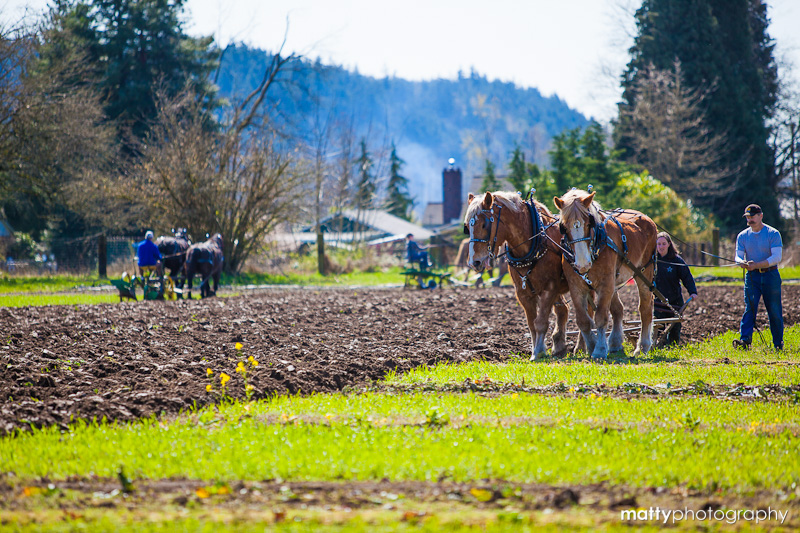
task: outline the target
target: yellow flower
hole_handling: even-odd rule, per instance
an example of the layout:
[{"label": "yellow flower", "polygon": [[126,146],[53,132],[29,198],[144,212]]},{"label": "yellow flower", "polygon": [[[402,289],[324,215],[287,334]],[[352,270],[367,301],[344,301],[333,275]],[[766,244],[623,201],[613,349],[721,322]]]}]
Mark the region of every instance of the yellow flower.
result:
[{"label": "yellow flower", "polygon": [[235,345],[235,349],[238,351],[242,350],[243,346],[243,344],[238,342]]},{"label": "yellow flower", "polygon": [[257,360],[252,360],[251,363],[253,367],[257,367],[259,364]]},{"label": "yellow flower", "polygon": [[246,370],[243,363],[241,361],[237,363],[236,372],[238,373],[242,373],[246,372]]},{"label": "yellow flower", "polygon": [[207,384],[206,389],[207,392],[211,392],[213,389],[212,385],[211,384]]},{"label": "yellow flower", "polygon": [[254,390],[254,386],[249,384],[245,387],[246,392],[247,391],[251,391]]},{"label": "yellow flower", "polygon": [[213,376],[213,372],[212,369],[208,368],[207,369],[207,377],[209,377]]},{"label": "yellow flower", "polygon": [[512,400],[513,399],[517,399],[519,395],[516,392],[511,395]]},{"label": "yellow flower", "polygon": [[222,387],[223,386],[225,386],[227,382],[231,379],[230,376],[223,372],[220,375],[220,379]]},{"label": "yellow flower", "polygon": [[196,489],[196,494],[199,498],[204,499],[210,497],[210,493],[205,487],[201,487]]}]

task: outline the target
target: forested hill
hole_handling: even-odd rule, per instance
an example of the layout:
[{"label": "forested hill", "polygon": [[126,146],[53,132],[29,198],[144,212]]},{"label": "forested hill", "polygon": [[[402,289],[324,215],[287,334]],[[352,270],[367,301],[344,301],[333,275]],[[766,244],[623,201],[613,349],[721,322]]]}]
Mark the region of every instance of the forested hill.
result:
[{"label": "forested hill", "polygon": [[[392,141],[396,143],[398,156],[406,162],[402,172],[410,181],[410,193],[415,197],[417,213],[429,202],[441,201],[441,171],[453,156],[467,178],[482,172],[487,156],[503,174],[511,152],[517,143],[523,148],[529,161],[546,164],[550,137],[564,130],[586,125],[589,120],[555,96],[544,98],[537,89],[521,88],[512,83],[493,81],[474,73],[454,80],[412,81],[391,77],[380,79],[364,76],[340,67],[305,61],[282,73],[279,85],[268,95],[285,124],[304,129],[301,118],[316,108],[326,117],[334,106],[337,117],[352,122],[354,134],[358,139],[364,136],[378,163]],[[235,99],[249,93],[260,80],[271,56],[262,50],[238,46],[229,48],[223,56],[218,83],[222,96]]]}]

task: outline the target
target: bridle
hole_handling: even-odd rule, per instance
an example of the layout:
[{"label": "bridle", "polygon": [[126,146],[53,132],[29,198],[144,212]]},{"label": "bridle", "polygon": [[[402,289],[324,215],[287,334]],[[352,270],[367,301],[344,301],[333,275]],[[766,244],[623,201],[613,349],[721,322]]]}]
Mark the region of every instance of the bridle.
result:
[{"label": "bridle", "polygon": [[[489,258],[490,264],[494,264],[495,254],[501,214],[503,205],[498,203],[498,209],[496,222],[497,222],[494,233],[494,237],[492,240],[492,229],[495,225],[494,208],[486,209],[481,209],[470,218],[469,223],[469,228],[467,223],[464,224],[464,233],[470,236],[469,243],[486,243],[489,251]],[[474,227],[477,220],[477,215],[483,215],[485,219],[489,221],[489,231],[486,239],[478,239],[471,236],[470,227]]]},{"label": "bridle", "polygon": [[559,225],[559,229],[562,235],[561,247],[569,263],[574,265],[575,260],[573,244],[581,242],[590,242],[589,248],[592,262],[596,261],[602,248],[606,242],[606,235],[605,224],[607,219],[605,218],[599,225],[590,211],[587,224],[589,231],[585,236],[577,239],[569,239],[569,234],[567,229],[562,221]]}]

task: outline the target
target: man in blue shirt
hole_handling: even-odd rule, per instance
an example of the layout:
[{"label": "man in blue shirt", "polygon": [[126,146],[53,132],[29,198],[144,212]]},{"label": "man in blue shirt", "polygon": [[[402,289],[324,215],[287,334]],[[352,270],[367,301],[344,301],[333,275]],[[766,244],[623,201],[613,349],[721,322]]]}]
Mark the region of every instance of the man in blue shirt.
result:
[{"label": "man in blue shirt", "polygon": [[432,265],[429,262],[427,248],[419,245],[414,239],[414,235],[409,233],[406,237],[407,243],[406,245],[407,261],[411,263],[419,263],[421,271]]},{"label": "man in blue shirt", "polygon": [[737,235],[735,260],[739,266],[746,270],[744,285],[745,311],[740,323],[740,339],[734,340],[734,347],[748,349],[752,341],[752,334],[755,324],[757,309],[762,295],[768,315],[773,344],[777,350],[782,350],[784,326],[782,314],[781,289],[781,280],[777,265],[782,259],[782,241],[780,233],[774,228],[763,223],[763,211],[757,204],[749,204],[743,213],[749,227]]},{"label": "man in blue shirt", "polygon": [[163,272],[161,266],[162,255],[154,241],[154,233],[151,231],[147,231],[144,240],[137,243],[137,262],[140,276],[144,278],[148,276],[151,271],[155,270],[161,282],[160,284],[159,297],[163,294]]}]

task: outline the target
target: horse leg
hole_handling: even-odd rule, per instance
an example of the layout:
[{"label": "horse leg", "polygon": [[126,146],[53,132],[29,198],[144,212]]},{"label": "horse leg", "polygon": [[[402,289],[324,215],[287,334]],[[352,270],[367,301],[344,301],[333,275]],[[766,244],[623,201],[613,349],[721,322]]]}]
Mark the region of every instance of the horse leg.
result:
[{"label": "horse leg", "polygon": [[588,310],[589,306],[589,299],[592,295],[589,289],[583,290],[570,288],[571,297],[574,304],[577,325],[580,331],[582,342],[576,343],[575,354],[579,353],[584,348],[588,354],[593,353],[597,339],[594,330],[595,326],[594,321],[590,315]]},{"label": "horse leg", "polygon": [[552,341],[553,345],[552,354],[555,357],[562,357],[567,353],[566,338],[566,324],[568,320],[569,307],[563,295],[557,295],[552,307],[556,315],[556,322],[554,330],[552,334]]},{"label": "horse leg", "polygon": [[620,299],[617,291],[615,291],[611,299],[610,308],[612,319],[612,327],[611,334],[609,338],[609,353],[619,352],[623,350],[623,344],[624,338],[623,325],[624,307]]},{"label": "horse leg", "polygon": [[[636,281],[639,294],[639,312],[641,320],[641,329],[639,339],[633,355],[635,357],[641,354],[648,353],[652,345],[653,321],[653,296],[648,285],[643,281],[637,278]],[[650,267],[650,274],[647,278],[652,278],[652,267]]]},{"label": "horse leg", "polygon": [[188,263],[186,264],[185,277],[188,283],[187,294],[187,299],[192,299],[192,293],[191,295],[193,284],[194,272],[193,268],[190,267]]},{"label": "horse leg", "polygon": [[[522,290],[518,285],[516,296],[518,301],[524,310],[531,337],[531,361],[536,360],[536,355],[545,350],[541,349],[537,352],[537,347],[540,343],[537,338],[538,334],[536,328],[537,309],[538,297],[528,290]],[[544,343],[542,340],[541,344],[543,348]]]},{"label": "horse leg", "polygon": [[609,346],[606,337],[606,331],[608,324],[608,319],[609,309],[614,292],[613,279],[610,287],[605,286],[597,288],[597,309],[595,314],[596,334],[597,341],[592,352],[592,358],[601,359],[606,359],[609,352]]},{"label": "horse leg", "polygon": [[201,299],[203,299],[209,296],[209,276],[204,273],[202,274],[203,278],[201,284]]}]

